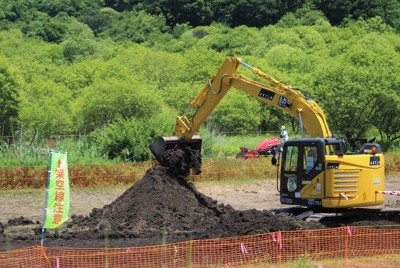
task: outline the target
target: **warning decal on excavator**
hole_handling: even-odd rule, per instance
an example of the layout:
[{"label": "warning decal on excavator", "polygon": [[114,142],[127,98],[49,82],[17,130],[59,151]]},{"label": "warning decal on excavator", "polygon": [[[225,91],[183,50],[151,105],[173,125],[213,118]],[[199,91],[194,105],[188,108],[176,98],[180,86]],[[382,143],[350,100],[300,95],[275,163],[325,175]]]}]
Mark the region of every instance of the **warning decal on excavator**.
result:
[{"label": "warning decal on excavator", "polygon": [[380,157],[378,156],[371,156],[370,159],[370,166],[376,165],[380,165]]},{"label": "warning decal on excavator", "polygon": [[328,163],[327,165],[327,169],[339,169],[339,163]]},{"label": "warning decal on excavator", "polygon": [[279,99],[278,104],[280,106],[285,108],[290,106],[288,104],[288,99],[284,97],[281,96]]},{"label": "warning decal on excavator", "polygon": [[273,100],[275,93],[262,88],[259,93],[258,96],[259,96],[266,99],[271,100]]}]

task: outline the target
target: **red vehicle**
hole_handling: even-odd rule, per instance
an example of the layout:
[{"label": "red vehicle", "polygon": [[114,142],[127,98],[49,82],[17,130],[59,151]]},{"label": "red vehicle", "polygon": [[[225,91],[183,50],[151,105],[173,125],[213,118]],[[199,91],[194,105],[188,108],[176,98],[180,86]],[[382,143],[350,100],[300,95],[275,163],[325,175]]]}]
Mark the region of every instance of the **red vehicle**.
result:
[{"label": "red vehicle", "polygon": [[281,146],[281,142],[279,138],[272,138],[261,141],[258,145],[255,150],[251,150],[247,148],[243,147],[240,147],[240,153],[235,157],[237,158],[241,158],[245,159],[252,158],[258,158],[261,156],[265,156],[273,154],[274,150],[279,148]]}]

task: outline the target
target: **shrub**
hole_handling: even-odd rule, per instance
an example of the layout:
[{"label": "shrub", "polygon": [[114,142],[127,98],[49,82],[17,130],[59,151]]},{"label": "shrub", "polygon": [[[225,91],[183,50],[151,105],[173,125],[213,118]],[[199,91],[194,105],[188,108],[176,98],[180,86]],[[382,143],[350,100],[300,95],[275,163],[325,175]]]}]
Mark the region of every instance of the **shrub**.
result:
[{"label": "shrub", "polygon": [[150,143],[154,141],[157,137],[162,136],[168,131],[172,131],[172,121],[168,120],[168,118],[163,118],[163,120],[149,119],[151,120],[138,120],[134,118],[129,119],[120,119],[113,123],[108,125],[106,129],[96,131],[94,135],[98,146],[101,150],[103,155],[107,155],[109,159],[119,158],[122,160],[128,160],[136,162],[153,159],[152,155],[148,147]]}]

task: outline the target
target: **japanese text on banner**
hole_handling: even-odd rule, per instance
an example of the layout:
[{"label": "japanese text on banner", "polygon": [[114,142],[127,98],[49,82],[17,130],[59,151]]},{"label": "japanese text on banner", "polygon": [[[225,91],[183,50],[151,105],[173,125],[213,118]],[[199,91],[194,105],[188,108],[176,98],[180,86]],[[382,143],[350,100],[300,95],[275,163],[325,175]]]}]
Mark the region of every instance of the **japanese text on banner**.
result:
[{"label": "japanese text on banner", "polygon": [[68,174],[67,155],[59,153],[53,153],[51,160],[51,165],[48,188],[47,213],[45,228],[54,228],[58,226],[67,221],[69,213],[70,203],[70,198],[69,179]]}]

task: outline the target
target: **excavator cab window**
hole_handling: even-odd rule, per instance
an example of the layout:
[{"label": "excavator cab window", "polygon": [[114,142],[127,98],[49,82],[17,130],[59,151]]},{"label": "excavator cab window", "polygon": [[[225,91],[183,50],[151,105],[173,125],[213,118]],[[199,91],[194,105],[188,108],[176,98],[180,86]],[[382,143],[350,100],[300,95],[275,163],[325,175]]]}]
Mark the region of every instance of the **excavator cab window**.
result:
[{"label": "excavator cab window", "polygon": [[316,168],[317,166],[318,155],[318,151],[316,146],[305,146],[303,151],[304,155],[303,158],[304,164],[303,162],[304,173],[307,174],[312,170]]},{"label": "excavator cab window", "polygon": [[280,185],[281,203],[294,204],[298,202],[303,202],[300,192],[302,188],[311,185],[314,178],[316,178],[324,169],[324,159],[325,143],[324,139],[314,138],[316,139],[295,139],[285,142],[282,157],[282,168],[280,176]]},{"label": "excavator cab window", "polygon": [[346,152],[346,148],[345,144],[341,141],[336,139],[327,139],[326,142],[325,151],[327,155],[336,155],[341,156],[345,154]]},{"label": "excavator cab window", "polygon": [[288,146],[287,148],[286,155],[285,160],[286,158],[284,169],[289,172],[296,172],[297,170],[298,160],[298,156],[299,148],[296,146]]}]

